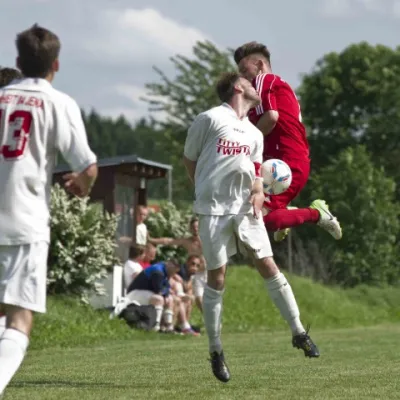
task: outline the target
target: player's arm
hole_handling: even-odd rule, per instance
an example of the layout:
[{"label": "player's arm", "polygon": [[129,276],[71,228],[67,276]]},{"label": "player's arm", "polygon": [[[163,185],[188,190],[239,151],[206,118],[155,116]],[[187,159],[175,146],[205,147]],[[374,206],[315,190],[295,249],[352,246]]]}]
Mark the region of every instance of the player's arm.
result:
[{"label": "player's arm", "polygon": [[195,119],[192,124],[189,128],[185,142],[183,160],[186,169],[190,180],[194,185],[195,179],[195,173],[198,159],[202,150],[208,130],[210,125],[210,120],[208,116],[204,114],[199,114]]},{"label": "player's arm", "polygon": [[264,134],[262,135],[267,135],[272,132],[278,121],[279,115],[276,101],[275,88],[275,82],[276,78],[275,75],[269,74],[263,74],[256,77],[255,82],[255,87],[260,96],[262,101],[260,105],[256,107],[256,114],[261,116],[257,124],[258,129]]},{"label": "player's arm", "polygon": [[262,135],[258,132],[256,132],[256,138],[251,156],[251,161],[253,162],[255,171],[255,179],[252,186],[251,195],[251,201],[253,205],[254,216],[257,218],[261,211],[265,198],[263,190],[263,181],[261,168],[262,166],[263,140]]},{"label": "player's arm", "polygon": [[277,123],[279,118],[279,114],[278,111],[273,110],[269,110],[269,111],[264,112],[257,124],[257,127],[265,136],[272,132],[272,131],[275,127]]},{"label": "player's arm", "polygon": [[64,113],[58,115],[58,121],[57,119],[58,128],[56,140],[56,146],[71,167],[74,172],[64,175],[65,184],[65,188],[72,193],[78,196],[83,197],[89,194],[93,186],[98,174],[97,161],[97,157],[91,150],[88,143],[87,136],[80,109],[75,101],[68,98],[65,105]]},{"label": "player's arm", "polygon": [[151,239],[152,241],[156,241],[158,245],[162,245],[179,246],[184,246],[185,239],[181,238],[169,238],[165,237],[163,238]]},{"label": "player's arm", "polygon": [[151,281],[151,290],[155,293],[160,295],[163,290],[163,282],[164,278],[163,274],[159,271],[154,271],[151,275],[150,279]]}]

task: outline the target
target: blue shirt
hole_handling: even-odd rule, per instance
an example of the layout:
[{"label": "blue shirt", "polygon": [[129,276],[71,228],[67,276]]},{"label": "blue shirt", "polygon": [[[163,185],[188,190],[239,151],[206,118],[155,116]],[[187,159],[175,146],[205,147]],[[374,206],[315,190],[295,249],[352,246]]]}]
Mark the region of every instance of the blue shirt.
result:
[{"label": "blue shirt", "polygon": [[187,269],[186,264],[182,265],[181,266],[179,272],[178,270],[178,275],[180,275],[182,279],[186,282],[189,282],[191,278],[188,273]]},{"label": "blue shirt", "polygon": [[127,290],[128,293],[134,290],[145,290],[149,291],[165,296],[169,295],[170,286],[165,263],[161,262],[152,265],[141,272],[138,275],[129,286]]}]

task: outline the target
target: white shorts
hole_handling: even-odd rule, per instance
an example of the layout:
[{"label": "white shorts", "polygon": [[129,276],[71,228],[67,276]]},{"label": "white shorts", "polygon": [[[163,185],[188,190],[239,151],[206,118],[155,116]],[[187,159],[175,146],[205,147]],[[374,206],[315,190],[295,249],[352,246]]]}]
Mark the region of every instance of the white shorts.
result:
[{"label": "white shorts", "polygon": [[49,244],[43,241],[30,244],[17,245],[13,246],[0,246],[0,303],[10,305],[18,306],[35,312],[46,313],[47,266]]},{"label": "white shorts", "polygon": [[204,256],[206,260],[208,270],[216,269],[226,265],[229,259],[239,251],[243,254],[250,253],[257,259],[261,259],[267,257],[271,257],[273,254],[268,234],[264,225],[262,218],[257,219],[251,214],[243,214],[239,215],[225,215],[221,216],[203,215],[199,215],[199,232],[202,243]]},{"label": "white shorts", "polygon": [[201,271],[203,272],[199,272],[194,275],[193,276],[192,281],[193,293],[196,298],[198,297],[201,298],[203,297],[204,289],[207,282],[207,271]]},{"label": "white shorts", "polygon": [[133,302],[137,302],[138,304],[143,306],[146,305],[150,305],[150,301],[152,297],[155,293],[151,291],[145,290],[140,290],[136,289],[128,293],[126,296],[129,300]]}]

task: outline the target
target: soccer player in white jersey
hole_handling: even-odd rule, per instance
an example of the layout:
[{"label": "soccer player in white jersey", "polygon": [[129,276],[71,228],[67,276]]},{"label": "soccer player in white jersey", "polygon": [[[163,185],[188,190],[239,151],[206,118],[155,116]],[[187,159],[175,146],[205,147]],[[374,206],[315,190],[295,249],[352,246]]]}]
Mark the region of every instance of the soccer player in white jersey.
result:
[{"label": "soccer player in white jersey", "polygon": [[[9,84],[14,80],[22,78],[22,74],[17,70],[13,68],[6,68],[8,67],[2,68],[0,66],[0,89],[5,86]],[[6,317],[0,309],[0,338],[6,327]]]},{"label": "soccer player in white jersey", "polygon": [[304,350],[306,356],[319,357],[318,350],[301,323],[299,310],[290,285],[275,264],[268,235],[263,223],[261,209],[264,201],[263,186],[260,172],[263,148],[263,135],[247,118],[248,111],[259,104],[260,98],[251,83],[236,73],[226,73],[217,84],[217,92],[222,104],[198,115],[188,130],[184,151],[184,162],[190,178],[195,184],[195,211],[199,216],[201,239],[208,272],[203,298],[203,315],[208,336],[212,370],[217,379],[226,382],[230,380],[230,373],[225,360],[221,340],[222,301],[227,260],[238,251],[246,251],[265,280],[266,287],[273,301],[291,328],[293,336],[292,340],[293,346]]},{"label": "soccer player in white jersey", "polygon": [[59,150],[74,171],[65,176],[65,188],[75,195],[87,196],[97,176],[97,159],[89,147],[80,109],[73,99],[53,88],[51,83],[59,67],[60,41],[55,34],[41,27],[35,26],[17,35],[16,44],[18,53],[17,64],[25,78],[13,82],[0,90],[0,283],[0,306],[7,316],[6,330],[0,334],[0,396],[21,364],[28,347],[34,312],[44,313],[46,309],[46,268],[50,235],[49,210],[50,190],[56,154]]}]

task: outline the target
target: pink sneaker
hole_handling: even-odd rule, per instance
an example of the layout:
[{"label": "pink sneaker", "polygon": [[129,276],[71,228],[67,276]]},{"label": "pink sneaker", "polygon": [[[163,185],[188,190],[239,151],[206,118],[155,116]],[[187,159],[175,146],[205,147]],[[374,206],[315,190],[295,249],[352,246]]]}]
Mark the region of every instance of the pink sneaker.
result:
[{"label": "pink sneaker", "polygon": [[197,332],[190,328],[188,329],[184,329],[181,331],[182,335],[189,335],[196,336],[200,336],[200,333]]}]

